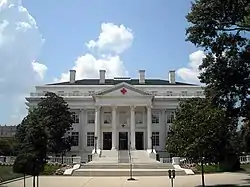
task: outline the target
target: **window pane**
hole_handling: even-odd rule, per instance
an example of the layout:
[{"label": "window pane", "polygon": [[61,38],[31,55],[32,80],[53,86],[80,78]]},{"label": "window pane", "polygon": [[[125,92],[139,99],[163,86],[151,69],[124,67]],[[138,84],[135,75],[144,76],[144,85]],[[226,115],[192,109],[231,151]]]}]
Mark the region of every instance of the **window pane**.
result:
[{"label": "window pane", "polygon": [[94,132],[87,132],[87,146],[94,146]]},{"label": "window pane", "polygon": [[79,144],[79,132],[72,132],[72,146],[78,146]]},{"label": "window pane", "polygon": [[89,111],[87,113],[87,118],[88,124],[94,124],[95,122],[95,111],[93,110]]}]

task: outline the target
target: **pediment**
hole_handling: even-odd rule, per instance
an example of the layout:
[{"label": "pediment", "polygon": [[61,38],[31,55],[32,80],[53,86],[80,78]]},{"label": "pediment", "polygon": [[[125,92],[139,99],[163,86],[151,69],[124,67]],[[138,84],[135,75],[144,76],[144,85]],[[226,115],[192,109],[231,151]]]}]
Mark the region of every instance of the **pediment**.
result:
[{"label": "pediment", "polygon": [[124,82],[121,83],[116,85],[112,87],[101,91],[96,93],[95,96],[104,96],[125,97],[145,96],[151,96],[151,94],[135,87],[132,85],[128,84]]}]

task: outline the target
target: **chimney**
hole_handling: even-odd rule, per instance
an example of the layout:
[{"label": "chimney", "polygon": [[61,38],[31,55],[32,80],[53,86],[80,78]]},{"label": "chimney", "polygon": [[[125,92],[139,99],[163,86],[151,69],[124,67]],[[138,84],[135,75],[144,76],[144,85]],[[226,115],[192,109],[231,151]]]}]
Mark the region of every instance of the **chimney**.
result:
[{"label": "chimney", "polygon": [[175,80],[175,70],[170,70],[169,73],[169,83],[171,84],[175,84],[176,83]]},{"label": "chimney", "polygon": [[76,70],[71,70],[69,71],[70,73],[70,78],[69,82],[72,84],[76,83],[75,82],[76,72]]},{"label": "chimney", "polygon": [[139,70],[139,84],[145,84],[145,70]]},{"label": "chimney", "polygon": [[98,71],[100,72],[100,78],[99,83],[101,84],[105,84],[105,76],[106,70],[102,70]]}]

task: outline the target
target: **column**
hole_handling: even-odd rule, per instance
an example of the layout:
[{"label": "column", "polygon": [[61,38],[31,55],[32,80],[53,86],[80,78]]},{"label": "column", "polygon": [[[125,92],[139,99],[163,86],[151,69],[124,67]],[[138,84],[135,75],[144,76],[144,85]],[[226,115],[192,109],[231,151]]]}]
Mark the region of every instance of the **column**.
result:
[{"label": "column", "polygon": [[117,107],[116,106],[112,106],[112,150],[118,149],[117,148],[117,130],[116,115],[116,111]]},{"label": "column", "polygon": [[131,123],[130,121],[131,127],[130,132],[131,132],[130,134],[131,138],[130,136],[131,144],[131,148],[132,150],[135,149],[135,106],[130,106],[131,114]]},{"label": "column", "polygon": [[95,109],[95,137],[97,137],[97,149],[100,149],[100,131],[99,133],[100,129],[100,106],[97,106]]},{"label": "column", "polygon": [[85,138],[86,134],[85,136],[86,133],[84,133],[85,131],[84,132],[85,120],[85,116],[86,110],[82,109],[80,109],[79,116],[80,121],[79,126],[79,150],[82,151],[84,150],[84,142],[85,144],[84,140],[87,138]]},{"label": "column", "polygon": [[151,126],[152,122],[151,106],[147,106],[147,134],[148,144],[147,142],[148,149],[152,149],[152,142],[151,138],[152,134],[152,130]]}]

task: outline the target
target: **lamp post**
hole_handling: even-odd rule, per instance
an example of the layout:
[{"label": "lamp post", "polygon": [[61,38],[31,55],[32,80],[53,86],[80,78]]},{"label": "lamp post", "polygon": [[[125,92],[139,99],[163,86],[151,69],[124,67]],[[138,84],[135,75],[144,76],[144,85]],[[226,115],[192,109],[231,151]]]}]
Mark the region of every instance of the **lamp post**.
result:
[{"label": "lamp post", "polygon": [[126,179],[129,181],[134,181],[135,179],[134,177],[133,179],[132,172],[132,165],[131,150],[131,130],[129,127],[129,151],[128,149],[129,153],[130,167],[130,178]]},{"label": "lamp post", "polygon": [[151,153],[153,153],[153,136],[151,136]]},{"label": "lamp post", "polygon": [[95,146],[94,144],[95,148],[95,154],[97,154],[97,141],[98,137],[96,136],[94,137],[95,141]]}]

